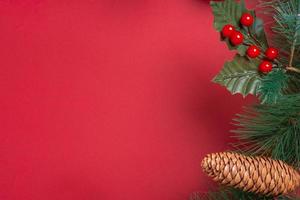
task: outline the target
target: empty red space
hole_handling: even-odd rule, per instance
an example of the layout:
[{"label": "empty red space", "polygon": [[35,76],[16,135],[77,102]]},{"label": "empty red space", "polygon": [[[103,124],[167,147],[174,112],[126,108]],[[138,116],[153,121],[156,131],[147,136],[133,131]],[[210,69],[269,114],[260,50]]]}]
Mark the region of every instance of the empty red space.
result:
[{"label": "empty red space", "polygon": [[225,44],[219,41],[219,34],[213,28],[213,18],[208,1],[201,0],[6,0],[0,0],[0,63],[0,200],[180,200],[187,199],[190,193],[196,191],[205,191],[212,185],[212,181],[201,172],[200,161],[206,153],[228,150],[230,138],[231,120],[246,102],[238,95],[233,97],[223,88],[210,82],[221,68],[224,62],[232,58],[233,52],[228,51]]}]

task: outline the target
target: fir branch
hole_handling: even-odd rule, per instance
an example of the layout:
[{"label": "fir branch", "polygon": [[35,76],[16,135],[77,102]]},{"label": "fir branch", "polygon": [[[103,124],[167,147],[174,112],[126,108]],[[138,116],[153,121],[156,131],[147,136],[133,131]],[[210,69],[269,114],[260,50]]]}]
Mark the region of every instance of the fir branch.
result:
[{"label": "fir branch", "polygon": [[[295,56],[300,56],[294,52],[299,50],[300,44],[300,0],[271,0],[267,1],[264,1],[260,4],[265,12],[265,13],[273,16],[274,22],[272,29],[275,34],[273,35],[275,36],[273,42],[276,46],[280,48],[281,53],[282,57],[280,61],[286,69],[286,70],[298,73],[300,73],[298,67],[293,66],[293,62],[295,59]],[[299,57],[295,60],[299,60]]]},{"label": "fir branch", "polygon": [[292,67],[293,63],[294,54],[295,50],[295,44],[296,42],[297,40],[296,37],[292,45],[290,54],[289,61],[287,69],[290,69],[295,67]]},{"label": "fir branch", "polygon": [[[240,93],[244,96],[251,94],[255,95],[259,94],[263,104],[247,108],[243,114],[239,115],[235,122],[238,128],[234,131],[235,137],[239,139],[235,146],[238,150],[248,155],[264,155],[287,162],[295,167],[300,167],[300,71],[300,0],[266,0],[261,4],[274,19],[274,23],[272,28],[274,35],[272,46],[280,48],[280,58],[274,60],[274,70],[266,76],[262,76],[257,73],[258,61],[265,58],[248,60],[244,57],[247,47],[251,44],[257,44],[264,52],[269,45],[264,32],[261,20],[257,19],[254,11],[247,11],[243,1],[227,0],[221,2],[212,0],[211,4],[215,18],[214,23],[215,28],[220,31],[225,24],[231,24],[244,34],[245,38],[244,43],[238,46],[231,45],[228,39],[224,39],[230,49],[236,49],[239,55],[232,61],[226,63],[223,69],[214,79],[214,81],[224,86],[233,94]],[[253,194],[230,188],[223,188],[215,192],[210,193],[201,199],[217,200],[272,200],[299,200],[299,198],[293,197],[270,197],[253,196]],[[246,11],[251,13],[256,19],[254,25],[249,28],[240,26],[239,22],[241,14]]]},{"label": "fir branch", "polygon": [[297,43],[298,39],[299,30],[300,22],[300,3],[298,2],[297,16],[296,14],[295,19],[296,17],[295,26],[295,31],[294,35],[293,39],[294,38],[291,48],[291,52],[289,62],[289,67],[292,67],[293,63],[293,60],[295,51],[295,47]]},{"label": "fir branch", "polygon": [[300,91],[300,74],[298,73],[294,74],[290,73],[286,73],[288,76],[288,87],[284,90],[284,94],[288,95],[293,94],[298,94]]},{"label": "fir branch", "polygon": [[260,85],[258,89],[259,98],[261,99],[261,103],[271,104],[276,103],[279,98],[283,96],[283,91],[287,88],[288,78],[287,74],[282,70],[280,69],[274,69],[274,70],[265,76],[262,80]]},{"label": "fir branch", "polygon": [[282,97],[278,100],[276,105],[257,105],[246,109],[243,115],[238,115],[238,118],[234,120],[238,128],[233,131],[240,142],[236,143],[235,145],[244,147],[244,151],[250,154],[257,155],[267,155],[273,158],[282,160],[296,167],[300,167],[300,135],[299,137],[300,129],[300,95],[288,95]]}]

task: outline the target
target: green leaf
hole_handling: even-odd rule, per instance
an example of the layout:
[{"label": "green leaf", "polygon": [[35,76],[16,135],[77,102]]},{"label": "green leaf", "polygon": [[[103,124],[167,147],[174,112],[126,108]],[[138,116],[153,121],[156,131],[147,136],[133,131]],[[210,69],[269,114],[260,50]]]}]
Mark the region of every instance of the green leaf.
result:
[{"label": "green leaf", "polygon": [[213,1],[212,0],[210,4],[212,8],[214,16],[214,26],[216,30],[221,31],[224,25],[228,24],[232,24],[233,26],[238,27],[240,18],[244,12],[248,11],[245,7],[244,0],[242,0],[241,3],[236,2],[238,1],[232,0],[226,0],[219,2]]},{"label": "green leaf", "polygon": [[[229,50],[237,50],[238,54],[242,56],[245,56],[246,54],[246,52],[248,48],[248,46],[242,44],[237,46],[232,45],[228,38],[223,39],[221,36],[221,40],[226,42],[227,46]],[[247,38],[244,40],[247,41]]]},{"label": "green leaf", "polygon": [[[228,24],[235,26],[238,30],[240,18],[244,12],[248,11],[245,7],[244,2],[243,0],[239,3],[235,1],[231,0],[226,0],[221,2],[211,1],[211,6],[213,11],[214,17],[214,26],[217,31],[221,31],[224,26]],[[245,55],[246,50],[248,46],[242,45],[235,46],[231,44],[228,38],[222,38],[221,36],[221,40],[224,40],[227,44],[228,48],[231,50],[237,50],[240,55]]]},{"label": "green leaf", "polygon": [[282,70],[277,69],[279,70],[274,70],[268,74],[269,75],[264,76],[258,89],[259,96],[261,101],[261,103],[271,104],[276,103],[279,98],[283,96],[283,92],[287,87],[288,82],[288,77],[286,73]]},{"label": "green leaf", "polygon": [[232,94],[236,94],[239,93],[243,95],[244,97],[250,94],[256,95],[257,93],[257,89],[259,85],[261,82],[261,78],[257,70],[257,66],[259,65],[259,60],[251,60],[251,62],[245,57],[239,56],[241,55],[236,55],[234,59],[235,60],[229,61],[231,62],[226,62],[223,68],[219,74],[212,81],[226,87]]},{"label": "green leaf", "polygon": [[[214,16],[214,26],[217,31],[221,31],[224,26],[228,24],[231,24],[244,35],[244,40],[246,44],[255,44],[259,46],[263,51],[268,45],[266,37],[263,26],[263,23],[261,19],[257,18],[255,12],[250,10],[246,9],[244,1],[242,0],[238,2],[234,0],[226,0],[224,1],[211,1],[211,5]],[[248,29],[251,33],[257,40],[261,44],[257,44],[256,40],[252,38],[249,34],[247,27],[242,27],[240,23],[240,19],[243,13],[248,12],[253,16],[255,20],[253,25]],[[231,44],[228,38],[224,38],[223,39],[221,35],[221,40],[226,42],[227,45],[230,50],[237,50],[240,55],[244,56],[248,47],[247,45],[243,44],[236,46]]]}]

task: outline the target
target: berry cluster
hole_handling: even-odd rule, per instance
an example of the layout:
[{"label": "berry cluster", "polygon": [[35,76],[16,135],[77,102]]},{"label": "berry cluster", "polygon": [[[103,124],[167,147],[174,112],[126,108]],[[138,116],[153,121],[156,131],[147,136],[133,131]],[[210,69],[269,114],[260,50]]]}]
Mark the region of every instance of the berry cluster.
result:
[{"label": "berry cluster", "polygon": [[[232,45],[237,46],[243,43],[244,41],[244,35],[239,31],[232,25],[228,24],[223,27],[222,32],[222,36],[229,39]],[[258,68],[260,72],[265,73],[272,71],[273,65],[271,61],[272,61],[277,58],[279,53],[277,49],[272,47],[269,47],[265,52],[263,61],[260,63],[259,68]],[[252,26],[254,22],[254,19],[252,15],[248,13],[244,13],[240,19],[240,22],[242,26],[248,27]],[[246,52],[248,57],[251,58],[255,58],[261,55],[261,51],[260,48],[255,45],[250,45],[247,50]]]}]

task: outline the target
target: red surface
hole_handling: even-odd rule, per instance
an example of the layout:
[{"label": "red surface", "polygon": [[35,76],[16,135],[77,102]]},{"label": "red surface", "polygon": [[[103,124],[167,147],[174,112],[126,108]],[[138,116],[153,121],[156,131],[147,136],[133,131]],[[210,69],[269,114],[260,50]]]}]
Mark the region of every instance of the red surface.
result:
[{"label": "red surface", "polygon": [[213,18],[207,1],[195,0],[54,0],[1,0],[0,5],[0,63],[0,98],[0,200],[9,200],[180,200],[187,199],[192,191],[205,191],[212,182],[200,171],[200,160],[207,153],[217,151],[226,150],[229,139],[230,120],[245,102],[241,96],[232,96],[223,88],[210,82],[225,61],[233,56],[219,40],[219,35],[212,27]]}]

